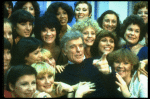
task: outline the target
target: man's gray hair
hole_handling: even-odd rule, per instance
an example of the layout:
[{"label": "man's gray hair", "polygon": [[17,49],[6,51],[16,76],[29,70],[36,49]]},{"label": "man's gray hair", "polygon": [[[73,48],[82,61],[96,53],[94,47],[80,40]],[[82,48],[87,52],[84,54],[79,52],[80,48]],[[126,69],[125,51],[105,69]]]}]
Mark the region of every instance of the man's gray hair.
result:
[{"label": "man's gray hair", "polygon": [[83,35],[80,31],[76,30],[70,30],[68,31],[67,31],[61,39],[60,42],[60,47],[65,50],[66,48],[66,43],[71,40],[78,39],[80,37],[81,37],[83,42]]}]

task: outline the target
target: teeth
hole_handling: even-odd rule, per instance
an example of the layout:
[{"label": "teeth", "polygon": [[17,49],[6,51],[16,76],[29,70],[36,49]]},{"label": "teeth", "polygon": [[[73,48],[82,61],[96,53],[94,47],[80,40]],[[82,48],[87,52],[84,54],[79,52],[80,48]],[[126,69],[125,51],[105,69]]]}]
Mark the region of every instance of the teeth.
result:
[{"label": "teeth", "polygon": [[83,18],[83,16],[78,16],[79,18]]},{"label": "teeth", "polygon": [[105,50],[110,50],[110,48],[105,48]]}]

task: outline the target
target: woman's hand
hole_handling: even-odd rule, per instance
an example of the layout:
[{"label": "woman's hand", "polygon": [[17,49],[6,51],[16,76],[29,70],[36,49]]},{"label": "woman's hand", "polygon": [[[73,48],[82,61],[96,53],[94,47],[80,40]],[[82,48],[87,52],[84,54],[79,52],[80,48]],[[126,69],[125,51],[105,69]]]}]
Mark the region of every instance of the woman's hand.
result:
[{"label": "woman's hand", "polygon": [[97,67],[101,73],[102,72],[104,74],[109,74],[110,72],[108,62],[106,58],[106,57],[108,53],[104,53],[100,59],[98,60],[93,60],[93,65]]},{"label": "woman's hand", "polygon": [[116,78],[117,78],[119,82],[115,81],[115,83],[119,86],[124,97],[129,98],[131,95],[128,89],[128,87],[126,83],[121,76],[117,73],[116,74]]},{"label": "woman's hand", "polygon": [[88,94],[94,91],[96,91],[96,89],[91,89],[96,86],[93,84],[95,83],[87,82],[80,82],[78,86],[78,90],[77,88],[75,95],[75,98],[82,98],[84,96],[82,95]]},{"label": "woman's hand", "polygon": [[65,69],[65,67],[60,65],[56,65],[56,73],[60,73],[64,71],[63,70]]},{"label": "woman's hand", "polygon": [[62,94],[62,91],[71,92],[75,91],[74,90],[72,86],[68,84],[61,82],[54,82],[55,85],[57,85],[56,90],[57,95],[58,94]]}]

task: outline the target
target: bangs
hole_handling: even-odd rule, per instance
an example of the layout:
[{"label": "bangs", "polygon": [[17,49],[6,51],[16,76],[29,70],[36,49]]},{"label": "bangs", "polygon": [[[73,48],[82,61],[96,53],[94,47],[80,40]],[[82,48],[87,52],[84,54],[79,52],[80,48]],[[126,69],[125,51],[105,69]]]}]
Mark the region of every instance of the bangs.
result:
[{"label": "bangs", "polygon": [[127,49],[122,48],[120,49],[115,51],[109,54],[108,58],[109,57],[108,61],[109,60],[111,60],[112,63],[111,64],[112,66],[113,62],[119,61],[117,62],[128,62],[132,64],[133,65],[139,64],[138,63],[138,57],[133,53],[129,50]]}]

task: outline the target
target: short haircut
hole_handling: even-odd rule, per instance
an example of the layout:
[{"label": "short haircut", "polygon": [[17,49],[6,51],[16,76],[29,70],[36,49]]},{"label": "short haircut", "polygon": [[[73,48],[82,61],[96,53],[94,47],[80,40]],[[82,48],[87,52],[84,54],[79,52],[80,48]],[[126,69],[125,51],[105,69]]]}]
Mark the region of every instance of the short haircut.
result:
[{"label": "short haircut", "polygon": [[121,23],[119,17],[119,16],[115,11],[111,10],[108,10],[104,12],[97,20],[98,23],[101,28],[102,28],[103,20],[105,16],[105,15],[110,14],[114,14],[117,18],[117,26],[116,29],[112,32],[116,32],[118,38],[119,36],[120,38],[120,31]]},{"label": "short haircut", "polygon": [[11,50],[11,44],[4,36],[4,49],[8,49]]},{"label": "short haircut", "polygon": [[20,40],[16,45],[12,52],[13,53],[14,53],[12,57],[11,63],[12,65],[16,65],[25,64],[26,63],[25,58],[26,57],[28,57],[30,55],[28,54],[34,51],[39,47],[42,47],[42,42],[39,40],[33,37],[24,37],[20,39]]},{"label": "short haircut", "polygon": [[55,68],[54,68],[47,63],[45,62],[37,62],[39,63],[35,63],[31,65],[33,67],[33,69],[34,67],[37,72],[37,79],[42,76],[48,73],[49,74],[55,77]]},{"label": "short haircut", "polygon": [[139,26],[140,30],[140,34],[139,41],[137,43],[143,39],[144,36],[145,38],[145,33],[146,33],[144,20],[142,19],[143,18],[137,15],[131,15],[127,17],[123,22],[121,29],[121,33],[122,39],[123,37],[125,41],[126,39],[125,40],[124,35],[128,26],[132,24],[134,24],[135,26],[135,24]]},{"label": "short haircut", "polygon": [[6,90],[9,91],[11,91],[9,87],[9,83],[11,83],[15,88],[16,83],[19,79],[21,77],[25,75],[35,75],[36,78],[37,73],[35,69],[29,65],[14,65],[16,66],[11,66],[10,70],[8,71],[7,80]]},{"label": "short haircut", "polygon": [[53,14],[57,15],[58,8],[60,7],[67,12],[68,18],[68,22],[71,22],[73,18],[74,14],[72,6],[68,5],[67,3],[59,2],[55,2],[51,4],[50,3],[49,7],[48,7],[46,12],[44,13],[55,13]]},{"label": "short haircut", "polygon": [[75,30],[70,30],[68,31],[67,31],[61,39],[60,43],[60,47],[65,50],[66,50],[66,45],[68,41],[80,38],[80,36],[83,42],[83,34],[79,31],[77,30],[73,31]]},{"label": "short haircut", "polygon": [[38,17],[39,17],[40,13],[40,8],[38,3],[36,2],[38,1],[17,1],[15,5],[14,6],[14,11],[18,10],[23,8],[23,4],[24,5],[28,2],[29,2],[33,5],[35,12],[35,18]]},{"label": "short haircut", "polygon": [[[86,1],[79,1],[75,2],[74,6],[75,4],[75,8],[76,10],[76,8],[79,4],[84,3],[88,5],[89,11],[89,15],[92,14],[92,5]],[[75,10],[73,11],[75,12]]]},{"label": "short haircut", "polygon": [[133,71],[131,71],[131,75],[133,75],[135,71],[136,70],[137,70],[139,66],[139,62],[138,58],[134,53],[129,50],[125,48],[121,48],[121,49],[114,51],[113,52],[108,54],[107,58],[108,62],[109,65],[112,66],[113,70],[114,69],[114,65],[113,67],[114,62],[117,62],[115,61],[120,62],[128,62],[133,65]]},{"label": "short haircut", "polygon": [[146,7],[148,10],[148,1],[141,1],[139,2],[134,5],[134,9],[133,14],[137,14],[138,10],[144,7]]},{"label": "short haircut", "polygon": [[[114,32],[111,32],[106,30],[101,30],[96,36],[95,42],[93,44],[91,47],[90,51],[92,56],[92,57],[102,56],[103,53],[101,51],[100,52],[98,46],[101,39],[105,37],[111,37],[112,39],[114,39],[114,45],[115,45],[114,50],[117,50],[119,47],[118,47],[118,40],[116,34]],[[98,53],[100,53],[98,54]],[[101,54],[99,55],[99,54]]]},{"label": "short haircut", "polygon": [[61,25],[56,16],[52,13],[48,13],[36,19],[34,29],[35,38],[39,39],[39,40],[43,41],[41,37],[41,31],[44,31],[45,29],[46,28],[50,28],[48,29],[55,28],[56,30],[56,37],[55,41],[56,45],[59,45],[60,39],[59,41],[59,36],[61,28]]},{"label": "short haircut", "polygon": [[30,15],[32,14],[27,11],[20,9],[16,11],[12,13],[12,14],[9,19],[11,22],[13,26],[13,38],[15,39],[17,36],[18,35],[14,29],[14,27],[18,26],[17,25],[17,23],[28,22],[28,21],[32,23],[33,23],[35,19],[32,15]]},{"label": "short haircut", "polygon": [[84,29],[88,27],[90,27],[94,29],[96,33],[96,34],[101,30],[97,22],[98,21],[96,21],[92,19],[84,20],[85,19],[82,20],[77,22],[73,25],[71,29],[74,30],[80,30],[78,31],[83,32]]}]

